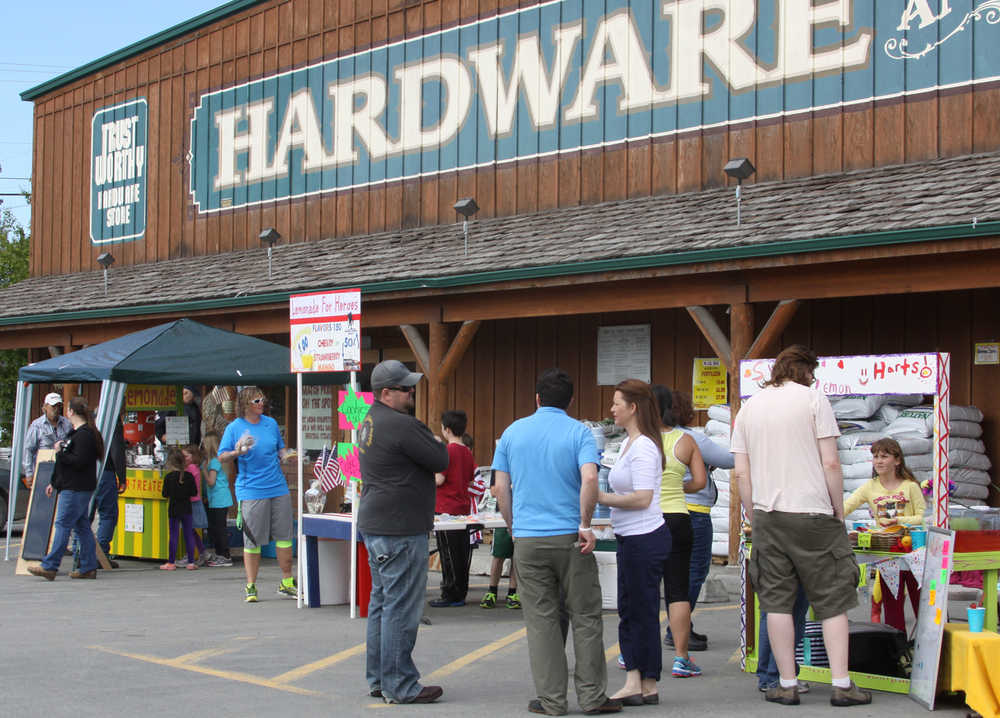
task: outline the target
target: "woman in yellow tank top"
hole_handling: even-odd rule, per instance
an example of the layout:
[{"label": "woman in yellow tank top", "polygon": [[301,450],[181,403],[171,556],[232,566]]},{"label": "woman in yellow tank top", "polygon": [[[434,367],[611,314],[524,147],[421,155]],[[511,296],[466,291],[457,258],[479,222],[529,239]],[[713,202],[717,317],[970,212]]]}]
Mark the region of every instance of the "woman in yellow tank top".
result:
[{"label": "woman in yellow tank top", "polygon": [[[662,444],[665,461],[660,494],[660,507],[671,535],[671,552],[664,566],[664,593],[675,650],[672,673],[676,677],[692,677],[701,675],[701,669],[690,660],[688,649],[691,624],[691,608],[689,598],[689,575],[693,533],[684,493],[695,493],[706,485],[707,475],[700,451],[695,441],[678,427],[674,413],[672,391],[661,385],[653,385],[653,391],[658,403],[663,423]],[[690,467],[692,479],[686,483],[682,480]]]}]

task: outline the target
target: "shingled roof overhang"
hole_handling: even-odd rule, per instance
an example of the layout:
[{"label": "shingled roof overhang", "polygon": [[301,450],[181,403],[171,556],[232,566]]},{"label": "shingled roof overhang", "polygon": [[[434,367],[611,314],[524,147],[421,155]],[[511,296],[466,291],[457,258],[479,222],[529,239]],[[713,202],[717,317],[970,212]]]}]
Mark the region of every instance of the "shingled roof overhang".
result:
[{"label": "shingled roof overhang", "polygon": [[[0,328],[117,317],[189,313],[284,304],[292,293],[358,286],[369,300],[473,290],[543,284],[574,276],[576,283],[612,281],[637,270],[696,267],[699,272],[720,271],[743,259],[743,269],[766,265],[768,258],[795,255],[803,262],[841,250],[1000,236],[1000,152],[761,184],[744,187],[743,224],[736,226],[733,188],[639,198],[470,222],[469,257],[463,257],[460,225],[440,225],[278,246],[274,251],[274,280],[266,280],[266,249],[255,249],[112,268],[110,290],[105,298],[100,271],[31,278],[0,292]],[[52,290],[58,285],[74,287],[71,293]]]}]

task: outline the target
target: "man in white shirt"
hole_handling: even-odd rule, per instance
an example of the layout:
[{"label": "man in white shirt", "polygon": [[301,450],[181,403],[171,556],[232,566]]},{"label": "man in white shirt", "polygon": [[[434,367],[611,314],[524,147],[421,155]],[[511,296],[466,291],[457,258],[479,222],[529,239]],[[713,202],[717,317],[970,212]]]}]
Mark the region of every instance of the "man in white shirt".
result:
[{"label": "man in white shirt", "polygon": [[749,570],[763,611],[767,611],[767,630],[781,679],[764,694],[767,701],[788,705],[799,704],[798,682],[795,674],[793,608],[800,582],[818,619],[821,623],[834,686],[830,704],[841,707],[871,703],[871,694],[856,687],[848,675],[848,610],[856,606],[859,571],[843,525],[843,482],[835,438],[840,434],[829,399],[813,386],[817,359],[809,348],[794,344],[780,353],[762,390],[744,403],[735,421],[731,445],[741,500],[753,527],[753,546]]}]

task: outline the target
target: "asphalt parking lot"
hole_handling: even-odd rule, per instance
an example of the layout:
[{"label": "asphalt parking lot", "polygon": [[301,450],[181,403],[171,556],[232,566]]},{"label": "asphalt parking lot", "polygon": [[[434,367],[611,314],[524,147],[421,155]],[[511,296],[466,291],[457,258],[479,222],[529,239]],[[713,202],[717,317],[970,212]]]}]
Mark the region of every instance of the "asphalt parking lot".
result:
[{"label": "asphalt parking lot", "polygon": [[[533,696],[521,612],[500,607],[487,611],[476,605],[486,587],[486,576],[472,575],[469,605],[461,608],[426,609],[430,625],[421,626],[414,657],[425,683],[444,686],[443,700],[430,706],[388,705],[368,696],[363,676],[365,619],[350,619],[347,606],[301,609],[275,592],[279,573],[273,560],[264,560],[258,585],[261,599],[257,604],[242,603],[242,565],[168,573],[157,570],[158,562],[124,560],[116,571],[101,571],[96,581],[69,580],[70,558],[54,582],[14,575],[15,561],[0,564],[0,623],[4,648],[3,716],[226,716],[327,715],[460,716],[529,715],[525,707]],[[626,710],[673,716],[770,716],[787,712],[801,716],[829,714],[830,686],[815,685],[797,709],[766,704],[757,691],[755,677],[742,673],[737,662],[739,609],[733,600],[700,606],[695,616],[696,627],[710,636],[710,650],[692,655],[705,671],[700,678],[675,679],[665,674],[660,690],[661,704]],[[913,716],[926,710],[905,696],[877,693],[873,706],[849,709],[852,716]],[[614,664],[617,653],[617,615],[612,610],[604,613],[610,692],[619,689],[624,677]],[[947,716],[965,715],[964,705],[953,699],[936,712]],[[428,598],[433,598],[439,575],[430,574]],[[571,712],[580,712],[570,692]]]}]

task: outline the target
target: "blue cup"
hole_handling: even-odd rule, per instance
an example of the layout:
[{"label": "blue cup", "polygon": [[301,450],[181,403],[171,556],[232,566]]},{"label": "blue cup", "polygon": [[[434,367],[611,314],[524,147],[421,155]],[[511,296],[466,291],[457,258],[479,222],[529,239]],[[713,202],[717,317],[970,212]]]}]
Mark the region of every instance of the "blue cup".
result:
[{"label": "blue cup", "polygon": [[913,550],[926,546],[926,529],[914,529],[910,531],[911,542],[911,547]]},{"label": "blue cup", "polygon": [[985,607],[973,608],[967,608],[969,631],[977,633],[983,632],[985,617]]}]

